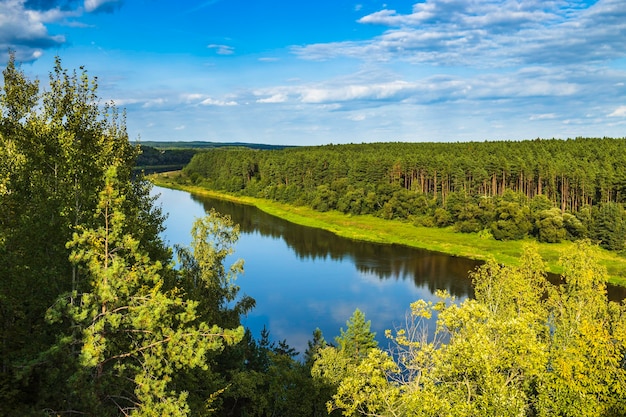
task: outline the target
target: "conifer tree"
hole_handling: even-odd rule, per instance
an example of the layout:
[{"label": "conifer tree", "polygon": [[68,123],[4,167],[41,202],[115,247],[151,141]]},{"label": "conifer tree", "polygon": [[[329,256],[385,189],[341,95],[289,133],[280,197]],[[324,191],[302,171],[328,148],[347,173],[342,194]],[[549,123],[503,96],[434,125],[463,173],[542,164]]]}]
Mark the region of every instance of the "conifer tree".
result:
[{"label": "conifer tree", "polygon": [[121,210],[125,198],[119,192],[114,167],[107,172],[106,182],[96,210],[98,228],[86,228],[75,234],[67,246],[72,249],[71,260],[81,268],[89,283],[82,292],[74,291],[62,297],[49,313],[50,320],[70,320],[75,331],[62,339],[58,348],[63,349],[78,344],[76,371],[71,379],[73,389],[79,393],[74,410],[88,415],[183,416],[190,412],[186,401],[188,393],[172,383],[176,373],[188,368],[207,368],[207,352],[223,349],[223,345],[237,343],[243,336],[243,328],[223,329],[213,324],[198,320],[198,301],[186,299],[183,287],[166,289],[161,272],[165,267],[158,261],[152,261],[133,236],[124,232],[124,224],[129,221]]}]

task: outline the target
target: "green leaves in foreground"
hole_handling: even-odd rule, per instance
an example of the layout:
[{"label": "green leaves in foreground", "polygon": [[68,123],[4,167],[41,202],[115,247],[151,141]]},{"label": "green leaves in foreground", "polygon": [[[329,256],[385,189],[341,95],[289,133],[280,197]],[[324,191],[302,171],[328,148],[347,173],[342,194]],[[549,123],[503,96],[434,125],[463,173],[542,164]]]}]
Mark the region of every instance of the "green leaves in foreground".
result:
[{"label": "green leaves in foreground", "polygon": [[224,345],[238,342],[243,336],[243,328],[224,329],[203,321],[198,312],[198,301],[187,298],[183,289],[175,286],[168,286],[161,273],[168,271],[158,262],[152,262],[139,246],[138,241],[124,231],[125,218],[120,209],[124,199],[117,192],[115,170],[107,172],[106,185],[101,193],[96,215],[99,226],[95,229],[85,229],[75,235],[68,245],[72,250],[71,261],[80,266],[87,283],[82,289],[63,297],[49,313],[51,320],[65,317],[73,322],[73,345],[79,345],[76,370],[72,378],[82,411],[99,415],[170,416],[188,415],[187,393],[172,384],[175,374],[185,369],[208,368],[207,352],[220,350]]},{"label": "green leaves in foreground", "polygon": [[[626,348],[626,306],[607,301],[605,288],[606,272],[594,260],[594,249],[588,242],[581,242],[576,251],[562,258],[564,272],[562,285],[553,286],[545,281],[542,261],[533,248],[526,248],[521,267],[504,267],[490,261],[473,274],[476,297],[459,302],[442,291],[438,302],[418,301],[412,304],[405,326],[387,334],[396,346],[389,353],[372,346],[356,360],[343,346],[325,348],[319,354],[313,368],[313,376],[333,384],[337,390],[328,406],[329,410],[341,409],[344,415],[411,416],[613,416],[626,414],[626,370],[624,365]],[[436,318],[436,330],[429,333],[427,328],[430,317]]]}]

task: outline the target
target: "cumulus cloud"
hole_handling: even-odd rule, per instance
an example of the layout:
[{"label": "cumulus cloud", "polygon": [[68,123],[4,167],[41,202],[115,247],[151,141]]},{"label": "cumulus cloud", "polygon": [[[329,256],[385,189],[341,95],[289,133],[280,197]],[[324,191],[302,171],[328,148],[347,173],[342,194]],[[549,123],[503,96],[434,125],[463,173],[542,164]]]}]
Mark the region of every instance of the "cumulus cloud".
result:
[{"label": "cumulus cloud", "polygon": [[112,11],[122,4],[122,0],[85,0],[84,3],[76,0],[2,0],[0,4],[0,49],[5,51],[10,49],[16,51],[16,57],[19,61],[30,62],[42,56],[44,50],[58,47],[67,41],[64,35],[50,33],[48,25],[53,23],[77,27],[85,26],[73,19],[78,18],[86,12]]},{"label": "cumulus cloud", "polygon": [[40,57],[44,49],[56,47],[64,43],[66,39],[61,35],[53,35],[49,33],[46,24],[62,19],[67,13],[57,8],[49,10],[26,9],[24,0],[8,0],[0,2],[0,48],[4,51],[11,49],[15,50],[18,60],[31,61]]},{"label": "cumulus cloud", "polygon": [[394,10],[384,9],[361,18],[359,22],[363,24],[379,25],[386,28],[384,34],[369,40],[316,44],[294,47],[293,52],[303,58],[321,60],[344,56],[367,60],[385,61],[396,58],[419,63],[429,63],[439,65],[470,65],[478,67],[528,64],[533,63],[551,64],[556,63],[575,64],[583,61],[606,61],[626,56],[626,43],[624,36],[626,29],[626,8],[621,0],[600,0],[590,6],[575,0],[556,2],[532,0],[522,2],[487,0],[464,1],[450,0],[428,0],[415,4],[411,13],[402,14]]}]

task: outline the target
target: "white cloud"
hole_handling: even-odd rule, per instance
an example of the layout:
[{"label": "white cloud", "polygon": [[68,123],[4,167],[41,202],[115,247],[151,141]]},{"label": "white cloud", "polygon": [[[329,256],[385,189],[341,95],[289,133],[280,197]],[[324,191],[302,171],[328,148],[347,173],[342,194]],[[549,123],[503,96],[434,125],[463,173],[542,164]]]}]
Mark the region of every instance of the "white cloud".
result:
[{"label": "white cloud", "polygon": [[26,9],[24,0],[8,0],[0,2],[0,46],[3,55],[9,49],[16,50],[17,59],[21,61],[31,61],[40,57],[44,48],[57,47],[65,42],[65,37],[61,35],[53,35],[49,33],[45,24],[62,19],[66,15],[72,15],[68,12],[61,12],[58,8],[47,11],[38,11]]},{"label": "white cloud", "polygon": [[114,98],[110,100],[118,107],[122,107],[143,102],[143,100],[132,98]]},{"label": "white cloud", "polygon": [[620,106],[607,116],[611,117],[626,117],[626,106]]},{"label": "white cloud", "polygon": [[207,48],[215,50],[217,54],[222,55],[230,55],[234,54],[234,48],[230,46],[221,44],[210,44],[206,46],[208,47]]},{"label": "white cloud", "polygon": [[304,88],[300,95],[302,103],[314,103],[335,102],[359,100],[384,100],[414,91],[416,87],[415,85],[404,81],[394,81],[392,82],[377,84],[355,84],[351,85],[321,88]]},{"label": "white cloud", "polygon": [[285,94],[279,93],[278,93],[269,97],[257,100],[258,103],[281,103],[286,102],[288,98]]},{"label": "white cloud", "polygon": [[235,101],[229,101],[217,100],[209,97],[209,98],[204,99],[200,104],[207,106],[236,106],[238,103]]},{"label": "white cloud", "polygon": [[183,130],[187,127],[184,125],[181,125],[177,126],[173,129],[180,131],[181,130]]},{"label": "white cloud", "polygon": [[203,94],[199,93],[185,93],[181,95],[181,100],[186,103],[190,103],[197,102],[204,100],[207,96]]},{"label": "white cloud", "polygon": [[84,0],[84,7],[87,12],[92,12],[103,11],[110,12],[121,6],[123,0]]},{"label": "white cloud", "polygon": [[89,27],[83,23],[69,19],[82,16],[86,12],[112,11],[122,5],[123,0],[85,0],[82,8],[77,2],[63,1],[57,1],[35,2],[31,4],[25,0],[1,0],[0,5],[0,49],[5,50],[12,49],[16,51],[16,58],[20,61],[34,61],[42,56],[44,50],[58,47],[66,43],[65,35],[49,33],[48,24],[57,24],[72,27]]},{"label": "white cloud", "polygon": [[354,121],[362,121],[366,119],[366,116],[363,114],[355,114],[347,117],[347,119]]},{"label": "white cloud", "polygon": [[420,3],[415,5],[413,13],[406,15],[399,14],[394,10],[382,10],[371,14],[359,19],[360,23],[385,25],[386,26],[411,26],[418,25],[435,17],[435,7],[432,1],[427,3]]},{"label": "white cloud", "polygon": [[548,113],[544,114],[534,114],[530,116],[529,120],[533,121],[536,120],[549,120],[554,119],[558,116],[554,113]]},{"label": "white cloud", "polygon": [[293,47],[293,52],[304,59],[325,60],[344,56],[370,61],[387,61],[391,59],[400,59],[416,63],[431,63],[435,65],[466,65],[478,67],[517,65],[527,63],[553,63],[578,64],[583,61],[604,61],[626,56],[626,43],[623,35],[626,30],[626,8],[621,0],[601,0],[589,6],[582,6],[578,1],[546,2],[537,1],[507,2],[492,0],[461,1],[439,0],[427,0],[415,4],[411,13],[405,14],[386,9],[361,17],[359,23],[381,25],[388,28],[384,33],[370,40],[340,42]]},{"label": "white cloud", "polygon": [[155,98],[153,99],[145,100],[143,105],[142,106],[143,108],[147,108],[158,107],[164,105],[167,101],[167,99],[163,98]]}]

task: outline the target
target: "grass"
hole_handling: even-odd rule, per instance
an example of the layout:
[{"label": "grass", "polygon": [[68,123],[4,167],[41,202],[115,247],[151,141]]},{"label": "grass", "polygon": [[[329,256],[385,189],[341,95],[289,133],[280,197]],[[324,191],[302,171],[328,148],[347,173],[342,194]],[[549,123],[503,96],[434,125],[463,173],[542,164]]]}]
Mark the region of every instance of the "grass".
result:
[{"label": "grass", "polygon": [[[328,230],[343,238],[387,244],[397,244],[439,252],[450,255],[479,260],[485,260],[492,256],[498,263],[506,265],[517,265],[524,246],[530,243],[535,244],[547,265],[548,272],[558,274],[563,271],[558,262],[562,254],[570,252],[575,244],[571,242],[564,242],[556,244],[539,243],[532,239],[512,241],[498,241],[489,235],[478,233],[459,233],[450,228],[439,228],[417,227],[405,221],[386,220],[370,215],[347,215],[338,211],[319,212],[303,206],[295,206],[258,198],[221,193],[197,186],[176,183],[177,171],[153,175],[149,177],[155,185],[182,190],[195,194],[252,205],[267,213],[297,224]],[[599,262],[607,268],[610,284],[626,286],[626,258],[615,253],[598,248],[597,255]]]}]

